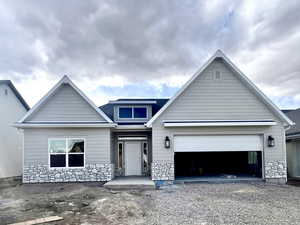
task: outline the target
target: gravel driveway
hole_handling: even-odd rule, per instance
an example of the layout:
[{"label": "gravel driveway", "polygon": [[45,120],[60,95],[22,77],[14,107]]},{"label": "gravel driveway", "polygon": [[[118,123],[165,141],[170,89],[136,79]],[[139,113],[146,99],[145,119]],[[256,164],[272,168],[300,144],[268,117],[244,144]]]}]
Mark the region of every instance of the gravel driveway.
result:
[{"label": "gravel driveway", "polygon": [[64,220],[52,224],[82,224],[86,225],[93,224],[133,225],[137,224],[158,225],[174,225],[195,224],[199,225],[222,224],[300,224],[300,187],[288,185],[271,185],[263,183],[246,184],[242,183],[208,184],[195,184],[167,186],[159,190],[151,191],[108,191],[98,183],[48,184],[23,185],[19,183],[9,186],[0,183],[0,224],[19,222],[53,215],[62,216]]},{"label": "gravel driveway", "polygon": [[262,224],[300,224],[300,188],[287,185],[270,185],[262,183],[246,184],[239,183],[231,184],[228,183],[224,184],[194,184],[173,186],[167,187],[162,190],[155,192],[151,194],[154,206],[148,218],[147,224],[168,224],[172,225],[193,224]]}]

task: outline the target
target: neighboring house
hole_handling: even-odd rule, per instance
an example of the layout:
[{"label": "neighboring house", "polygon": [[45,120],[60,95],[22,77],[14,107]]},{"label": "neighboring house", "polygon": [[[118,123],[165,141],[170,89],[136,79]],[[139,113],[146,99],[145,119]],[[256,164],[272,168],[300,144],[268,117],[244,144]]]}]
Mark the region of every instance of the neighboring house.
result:
[{"label": "neighboring house", "polygon": [[24,129],[24,164],[23,183],[46,182],[91,181],[107,181],[112,179],[116,176],[151,176],[152,180],[159,181],[171,181],[175,179],[200,177],[233,177],[245,179],[259,178],[271,182],[286,183],[286,162],[285,127],[293,125],[292,121],[281,112],[225,55],[219,49],[188,82],[169,100],[165,99],[118,99],[98,108],[72,83],[68,77],[64,77],[15,126]]},{"label": "neighboring house", "polygon": [[0,140],[0,151],[1,155],[0,160],[0,178],[10,177],[15,176],[20,176],[22,173],[22,134],[16,129],[12,125],[17,121],[24,116],[29,109],[29,107],[18,91],[10,80],[0,80]]},{"label": "neighboring house", "polygon": [[286,131],[286,136],[287,156],[287,160],[288,176],[294,178],[300,178],[300,107],[299,109],[291,110],[283,110],[284,113],[292,120],[296,123],[296,124]]}]

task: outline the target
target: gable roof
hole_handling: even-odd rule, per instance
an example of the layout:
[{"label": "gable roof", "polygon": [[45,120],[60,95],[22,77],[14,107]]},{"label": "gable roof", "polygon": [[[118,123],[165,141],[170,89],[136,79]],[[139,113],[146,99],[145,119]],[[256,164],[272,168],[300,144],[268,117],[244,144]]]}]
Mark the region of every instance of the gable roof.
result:
[{"label": "gable roof", "polygon": [[0,84],[5,84],[10,87],[10,88],[13,92],[17,98],[26,110],[28,111],[30,108],[29,106],[18,91],[10,80],[0,80]]},{"label": "gable roof", "polygon": [[252,89],[254,94],[263,102],[269,107],[269,109],[283,121],[288,125],[293,125],[294,123],[275,105],[263,92],[258,89],[255,84],[234,65],[221,50],[217,50],[213,56],[209,58],[209,60],[205,62],[203,66],[191,77],[191,79],[186,82],[177,92],[159,111],[156,115],[149,120],[146,124],[147,127],[151,127],[154,121],[173,103],[190,85],[196,78],[202,74],[202,73],[215,59],[220,58],[237,74],[238,74],[241,81],[245,83],[251,89]]},{"label": "gable roof", "polygon": [[113,123],[102,110],[97,107],[78,87],[70,80],[68,76],[65,75],[46,95],[36,103],[36,105],[32,108],[28,112],[18,123],[23,123],[26,119],[40,108],[50,97],[54,95],[59,88],[60,87],[65,84],[69,84],[88,104],[101,116],[109,123]]},{"label": "gable roof", "polygon": [[[142,105],[151,105],[152,107],[152,116],[153,116],[166,104],[169,99],[165,98],[123,98],[112,101],[111,101],[99,107],[111,120],[113,120],[114,112],[114,106],[119,104],[117,103],[120,102],[120,104],[124,104],[126,101],[126,104],[130,105],[134,105],[139,104],[140,101]],[[147,104],[145,104],[145,102],[150,102]],[[154,103],[149,103],[152,102]]]}]

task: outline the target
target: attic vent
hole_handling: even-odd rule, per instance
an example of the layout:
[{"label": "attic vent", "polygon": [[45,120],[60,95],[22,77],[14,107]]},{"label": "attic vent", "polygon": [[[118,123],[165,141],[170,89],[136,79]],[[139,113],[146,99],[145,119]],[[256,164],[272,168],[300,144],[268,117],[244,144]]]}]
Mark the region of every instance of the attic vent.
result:
[{"label": "attic vent", "polygon": [[221,78],[221,72],[219,71],[215,71],[214,78],[216,80],[220,80]]},{"label": "attic vent", "polygon": [[7,97],[8,93],[8,90],[6,89],[4,91],[4,93]]}]

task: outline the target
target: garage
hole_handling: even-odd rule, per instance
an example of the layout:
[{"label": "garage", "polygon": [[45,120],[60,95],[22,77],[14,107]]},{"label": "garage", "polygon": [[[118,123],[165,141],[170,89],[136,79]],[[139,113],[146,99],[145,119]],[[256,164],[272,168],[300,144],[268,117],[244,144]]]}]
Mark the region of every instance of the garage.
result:
[{"label": "garage", "polygon": [[262,178],[262,149],[263,151],[262,139],[261,135],[183,135],[174,136],[174,149],[175,175],[176,179],[191,177],[208,177],[231,178]]}]

